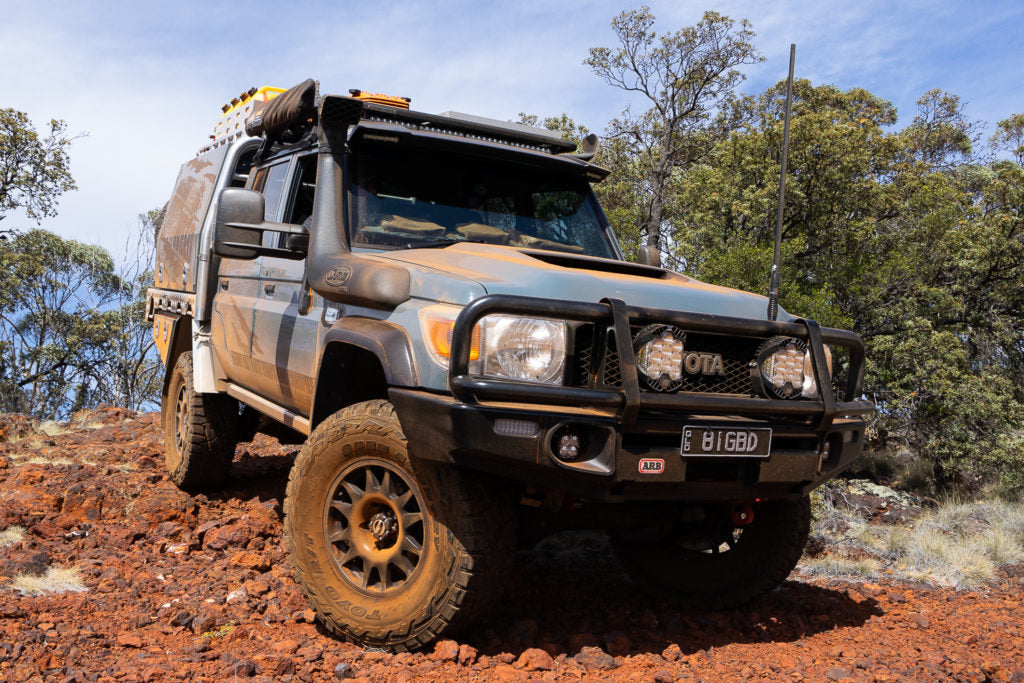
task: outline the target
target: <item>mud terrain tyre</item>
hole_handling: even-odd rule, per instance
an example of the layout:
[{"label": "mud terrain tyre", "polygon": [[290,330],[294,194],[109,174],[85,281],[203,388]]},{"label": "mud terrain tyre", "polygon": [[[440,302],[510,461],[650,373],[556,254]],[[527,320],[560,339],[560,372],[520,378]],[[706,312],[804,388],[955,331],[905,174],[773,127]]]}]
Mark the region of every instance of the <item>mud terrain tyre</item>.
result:
[{"label": "mud terrain tyre", "polygon": [[172,373],[162,408],[165,436],[165,461],[171,480],[180,488],[187,491],[217,488],[226,481],[236,447],[235,428],[238,417],[238,403],[230,397],[217,394],[199,394],[194,391],[192,353],[186,352],[179,356]]},{"label": "mud terrain tyre", "polygon": [[775,589],[786,579],[802,555],[808,537],[810,522],[810,504],[808,496],[798,501],[764,501],[753,504],[753,522],[738,528],[733,523],[729,506],[717,507],[714,526],[703,526],[700,533],[694,534],[693,524],[675,522],[668,536],[657,540],[632,541],[624,534],[613,537],[613,546],[620,561],[637,583],[665,591],[675,597],[683,607],[709,610],[730,609],[750,602]]},{"label": "mud terrain tyre", "polygon": [[416,649],[471,622],[499,596],[511,564],[514,538],[510,503],[489,480],[450,466],[410,459],[403,433],[392,404],[378,399],[350,406],[329,417],[314,430],[291,470],[285,501],[285,538],[294,571],[305,594],[329,631],[358,644],[400,651]]}]

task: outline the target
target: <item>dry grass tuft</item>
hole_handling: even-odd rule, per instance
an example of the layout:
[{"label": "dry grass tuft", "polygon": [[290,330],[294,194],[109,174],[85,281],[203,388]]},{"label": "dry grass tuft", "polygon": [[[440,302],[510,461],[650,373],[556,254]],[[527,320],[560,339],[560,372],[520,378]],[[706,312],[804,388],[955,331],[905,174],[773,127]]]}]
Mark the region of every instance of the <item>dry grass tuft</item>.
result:
[{"label": "dry grass tuft", "polygon": [[850,559],[836,556],[829,555],[805,561],[801,566],[804,572],[813,576],[821,576],[835,578],[866,579],[875,577],[882,572],[882,564],[878,561],[870,558]]},{"label": "dry grass tuft", "polygon": [[815,500],[811,547],[819,549],[817,556],[804,558],[801,568],[812,575],[851,578],[873,578],[881,572],[897,578],[955,588],[970,589],[994,582],[999,566],[1024,562],[1024,504],[998,501],[969,503],[949,502],[926,514],[910,525],[868,524],[855,508],[835,503],[830,497],[822,496]]},{"label": "dry grass tuft", "polygon": [[26,536],[26,529],[20,526],[12,526],[0,532],[0,548],[1,548],[15,544],[21,541]]},{"label": "dry grass tuft", "polygon": [[66,567],[50,566],[43,575],[19,574],[10,581],[10,587],[25,596],[32,596],[56,594],[67,592],[83,592],[88,589],[82,582],[79,570],[73,567]]},{"label": "dry grass tuft", "polygon": [[35,456],[27,459],[21,464],[63,465],[70,465],[75,464],[73,460],[63,457],[50,458],[39,456]]},{"label": "dry grass tuft", "polygon": [[51,437],[62,435],[68,433],[70,430],[64,425],[55,421],[50,420],[42,422],[37,428],[36,431],[44,435]]}]

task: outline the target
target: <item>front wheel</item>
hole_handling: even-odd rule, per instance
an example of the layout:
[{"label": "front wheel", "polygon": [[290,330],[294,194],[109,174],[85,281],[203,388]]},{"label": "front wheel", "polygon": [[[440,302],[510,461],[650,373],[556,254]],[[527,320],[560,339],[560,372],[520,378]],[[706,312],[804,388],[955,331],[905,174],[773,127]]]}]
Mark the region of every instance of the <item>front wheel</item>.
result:
[{"label": "front wheel", "polygon": [[510,564],[513,538],[509,506],[485,480],[456,468],[409,459],[405,438],[391,403],[377,400],[357,404],[332,415],[317,427],[295,461],[289,480],[285,502],[285,537],[292,563],[302,589],[330,631],[360,645],[382,647],[398,651],[415,649],[470,622],[498,596]]},{"label": "front wheel", "polygon": [[634,579],[646,586],[652,585],[673,595],[686,607],[701,609],[729,609],[750,602],[775,589],[786,579],[802,555],[810,528],[810,505],[808,496],[798,501],[758,501],[744,514],[754,514],[750,523],[732,506],[680,507],[666,525],[667,534],[655,539],[620,531],[613,539],[613,546],[620,561]]}]

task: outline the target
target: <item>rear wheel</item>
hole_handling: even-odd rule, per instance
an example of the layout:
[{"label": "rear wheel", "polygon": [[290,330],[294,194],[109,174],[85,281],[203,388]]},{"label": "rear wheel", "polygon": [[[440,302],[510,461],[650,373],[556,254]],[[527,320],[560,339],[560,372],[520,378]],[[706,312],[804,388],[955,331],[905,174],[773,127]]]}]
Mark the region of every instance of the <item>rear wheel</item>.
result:
[{"label": "rear wheel", "polygon": [[411,459],[393,406],[384,400],[356,404],[333,415],[316,428],[292,468],[285,501],[285,537],[299,584],[327,627],[336,634],[363,645],[402,650],[418,648],[469,623],[499,596],[510,565],[514,537],[509,506],[488,481],[455,468]]},{"label": "rear wheel", "polygon": [[801,556],[808,537],[810,521],[809,497],[796,501],[765,501],[754,503],[750,509],[736,509],[731,505],[677,508],[673,519],[666,520],[664,532],[656,537],[620,532],[613,539],[613,545],[622,564],[636,581],[670,592],[687,607],[703,609],[728,609],[750,602],[773,590],[785,580]]},{"label": "rear wheel", "polygon": [[236,422],[238,418],[238,403],[230,397],[219,394],[199,394],[194,391],[192,353],[186,352],[179,356],[172,373],[167,392],[163,399],[162,411],[165,434],[165,461],[171,480],[183,490],[197,490],[215,488],[226,481],[236,446]]}]

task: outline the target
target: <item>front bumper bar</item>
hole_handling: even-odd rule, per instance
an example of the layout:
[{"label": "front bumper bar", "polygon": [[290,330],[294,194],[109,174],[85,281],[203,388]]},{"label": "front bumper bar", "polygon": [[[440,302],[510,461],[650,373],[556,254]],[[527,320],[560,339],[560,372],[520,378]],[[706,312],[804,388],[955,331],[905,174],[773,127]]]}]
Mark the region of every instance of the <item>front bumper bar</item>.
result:
[{"label": "front bumper bar", "polygon": [[[414,457],[453,463],[598,500],[712,500],[801,496],[842,470],[863,451],[864,415],[874,409],[867,400],[836,401],[824,356],[824,343],[846,347],[850,358],[845,396],[858,396],[864,364],[863,344],[857,334],[819,327],[811,320],[784,323],[631,307],[613,299],[594,304],[492,294],[463,309],[454,326],[449,380],[452,396],[395,388],[390,392]],[[663,394],[641,391],[632,344],[631,326],[667,322],[688,331],[740,336],[788,336],[806,340],[821,395],[821,400],[784,400],[691,393]],[[468,371],[471,331],[481,318],[495,312],[608,324],[614,329],[622,377],[622,387],[573,387],[532,384],[470,376]],[[772,428],[773,442],[769,458],[682,457],[679,437],[684,424]],[[568,426],[585,434],[592,445],[592,458],[568,464],[555,457],[552,443],[559,430]],[[644,473],[640,460],[656,458],[664,463],[657,476]],[[510,434],[503,425],[527,426],[524,433]]]}]

